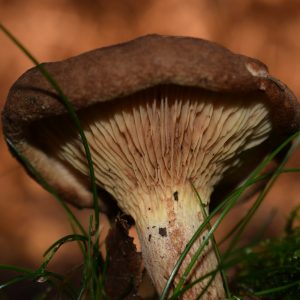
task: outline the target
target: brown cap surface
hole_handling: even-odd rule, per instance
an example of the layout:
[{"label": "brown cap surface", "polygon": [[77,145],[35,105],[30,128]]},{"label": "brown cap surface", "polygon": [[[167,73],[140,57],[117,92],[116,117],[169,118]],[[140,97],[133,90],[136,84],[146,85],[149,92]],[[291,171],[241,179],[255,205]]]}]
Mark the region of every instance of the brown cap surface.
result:
[{"label": "brown cap surface", "polygon": [[[299,128],[299,106],[292,92],[283,84],[268,75],[266,66],[257,60],[242,55],[238,55],[217,44],[204,40],[194,38],[153,35],[149,35],[121,44],[94,50],[60,62],[48,63],[43,65],[59,84],[63,91],[77,109],[89,106],[93,104],[119,98],[156,85],[168,84],[198,87],[206,90],[224,93],[248,93],[255,92],[260,90],[267,95],[266,99],[273,114],[274,122],[283,134],[287,134]],[[11,89],[8,98],[3,114],[5,133],[12,139],[21,138],[23,125],[41,118],[63,113],[64,109],[56,99],[56,93],[37,68],[35,67],[20,77]]]}]

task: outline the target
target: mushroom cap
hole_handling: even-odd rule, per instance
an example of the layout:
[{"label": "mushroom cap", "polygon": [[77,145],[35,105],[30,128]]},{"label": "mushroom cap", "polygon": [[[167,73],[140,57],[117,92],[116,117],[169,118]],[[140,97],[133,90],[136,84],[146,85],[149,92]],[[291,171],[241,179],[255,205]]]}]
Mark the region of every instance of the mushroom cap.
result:
[{"label": "mushroom cap", "polygon": [[[218,44],[197,38],[153,35],[148,35],[128,42],[95,50],[58,62],[44,64],[45,68],[55,79],[74,106],[76,110],[88,107],[100,102],[115,101],[121,101],[124,97],[149,88],[161,85],[171,85],[193,87],[222,94],[257,96],[262,97],[270,112],[273,130],[266,147],[260,153],[261,157],[286,138],[300,128],[300,106],[292,92],[281,82],[269,75],[267,67],[259,61],[242,55],[235,54]],[[18,79],[11,89],[3,113],[3,129],[6,136],[18,149],[18,145],[27,138],[27,128],[33,122],[44,118],[61,115],[66,112],[53,88],[37,67],[28,71]],[[226,178],[225,186],[232,187],[240,182],[251,170],[247,168],[239,171],[239,176],[232,181]],[[59,189],[60,194],[65,198],[73,196],[72,192],[65,193]],[[78,206],[85,206],[86,201],[79,202]],[[246,100],[252,97],[245,97]]]}]

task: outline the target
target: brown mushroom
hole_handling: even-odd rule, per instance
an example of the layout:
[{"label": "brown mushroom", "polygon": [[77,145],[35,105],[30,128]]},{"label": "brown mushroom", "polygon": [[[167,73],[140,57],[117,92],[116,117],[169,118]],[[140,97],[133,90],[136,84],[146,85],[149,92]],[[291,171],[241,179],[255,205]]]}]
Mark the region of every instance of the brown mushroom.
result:
[{"label": "brown mushroom", "polygon": [[[180,254],[204,218],[198,201],[191,187],[190,182],[196,187],[204,203],[208,206],[212,192],[221,184],[233,187],[240,183],[268,152],[290,135],[300,128],[299,105],[291,91],[283,84],[269,75],[266,66],[254,59],[233,53],[214,43],[196,38],[149,35],[126,43],[95,50],[61,62],[49,63],[43,65],[57,81],[76,109],[90,145],[94,161],[98,186],[107,191],[116,199],[120,208],[134,218],[141,243],[144,261],[158,292],[161,292]],[[82,207],[89,207],[92,203],[88,180],[88,169],[80,139],[53,89],[37,68],[33,68],[24,74],[11,88],[3,114],[4,133],[19,152],[28,158],[36,169],[52,184],[65,200]],[[193,280],[216,268],[217,262],[209,244],[188,280]],[[206,292],[203,299],[221,299],[225,297],[221,279],[218,274]],[[184,299],[195,299],[208,281],[203,281],[185,293]],[[200,243],[203,235],[194,245],[175,278],[176,282]]]}]

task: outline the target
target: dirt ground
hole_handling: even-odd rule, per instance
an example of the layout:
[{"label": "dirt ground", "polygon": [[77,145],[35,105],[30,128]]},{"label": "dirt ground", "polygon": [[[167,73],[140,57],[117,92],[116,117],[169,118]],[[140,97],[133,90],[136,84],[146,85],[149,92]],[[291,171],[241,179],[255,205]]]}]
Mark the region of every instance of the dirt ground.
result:
[{"label": "dirt ground", "polygon": [[[134,0],[42,0],[0,0],[0,20],[41,62],[60,60],[99,47],[131,39],[149,33],[195,36],[215,41],[222,44],[235,52],[258,58],[268,66],[271,73],[287,84],[300,99],[300,86],[299,82],[300,72],[300,3],[296,0],[201,0],[163,0],[138,1]],[[5,144],[3,135],[0,136],[0,264],[14,264],[30,267],[36,267],[41,263],[44,250],[61,236],[70,233],[70,227],[64,212],[49,194],[28,177],[20,166],[10,155]],[[280,234],[287,215],[294,206],[300,203],[300,174],[286,174],[279,179],[252,222],[244,236],[245,240],[259,229],[261,224],[275,211],[276,213],[268,232],[270,236]],[[9,88],[22,73],[33,65],[0,31],[0,109],[4,104]],[[61,271],[68,269],[81,258],[77,247],[67,246],[58,255],[52,265],[54,270]],[[236,208],[218,232],[218,237],[228,230],[237,217],[246,212],[250,204],[246,203]],[[300,148],[289,162],[288,167],[300,167]],[[83,222],[87,223],[89,211],[79,211],[73,210]]]}]

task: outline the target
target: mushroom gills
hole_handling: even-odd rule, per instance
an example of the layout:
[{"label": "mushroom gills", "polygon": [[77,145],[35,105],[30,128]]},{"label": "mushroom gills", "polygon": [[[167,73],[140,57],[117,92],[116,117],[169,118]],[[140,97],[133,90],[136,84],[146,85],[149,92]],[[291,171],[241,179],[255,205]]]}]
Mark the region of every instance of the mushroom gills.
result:
[{"label": "mushroom gills", "polygon": [[[266,141],[270,133],[272,124],[261,94],[224,94],[207,91],[197,88],[166,85],[147,89],[125,97],[99,104],[77,111],[91,149],[98,186],[109,192],[117,201],[121,209],[135,219],[144,254],[145,263],[159,292],[161,291],[177,259],[194,232],[204,219],[198,200],[191,187],[191,182],[197,190],[208,210],[209,199],[214,188],[223,177],[224,172],[241,164],[240,157]],[[84,177],[88,177],[89,172],[82,143],[76,130],[67,116],[59,116],[40,121],[30,131],[31,141],[35,141],[33,147],[40,148],[64,168],[73,169]],[[203,257],[201,264],[208,266],[204,270],[193,275],[198,277],[213,269],[217,263],[210,253],[210,245],[205,253],[211,262],[207,263]],[[159,253],[166,257],[157,259]],[[219,299],[216,294],[210,299]],[[160,260],[165,260],[166,264],[160,264]],[[182,274],[183,266],[178,276]]]}]

